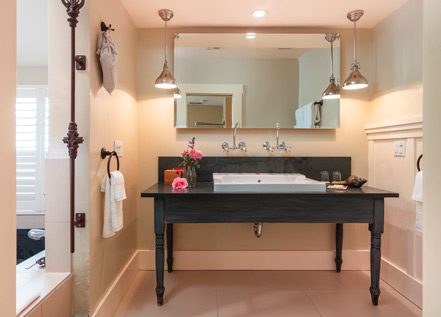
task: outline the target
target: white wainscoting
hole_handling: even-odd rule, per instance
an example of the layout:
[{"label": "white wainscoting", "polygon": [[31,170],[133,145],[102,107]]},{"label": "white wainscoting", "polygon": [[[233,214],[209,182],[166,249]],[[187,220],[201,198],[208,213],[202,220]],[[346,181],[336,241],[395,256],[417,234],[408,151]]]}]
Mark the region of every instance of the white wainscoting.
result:
[{"label": "white wainscoting", "polygon": [[[423,124],[422,117],[413,117],[384,123],[364,126],[367,135],[369,148],[368,157],[368,185],[397,192],[401,195],[398,199],[386,199],[385,206],[385,229],[382,242],[382,252],[383,258],[381,275],[384,280],[402,294],[422,308],[422,233],[415,229],[415,203],[411,198],[415,175],[417,171],[416,162],[422,151]],[[406,156],[397,158],[394,153],[394,142],[399,140],[405,142]]]}]

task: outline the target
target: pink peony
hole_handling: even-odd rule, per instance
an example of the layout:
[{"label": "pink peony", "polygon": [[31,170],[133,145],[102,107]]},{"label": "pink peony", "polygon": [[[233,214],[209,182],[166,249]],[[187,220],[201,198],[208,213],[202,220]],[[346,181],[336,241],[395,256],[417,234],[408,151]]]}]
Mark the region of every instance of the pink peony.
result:
[{"label": "pink peony", "polygon": [[188,183],[186,179],[185,178],[177,177],[173,180],[172,184],[172,188],[175,190],[180,189],[186,189],[188,187]]},{"label": "pink peony", "polygon": [[192,148],[188,150],[188,155],[190,155],[190,157],[194,160],[200,160],[202,157],[202,153],[199,151],[195,149],[192,149]]}]

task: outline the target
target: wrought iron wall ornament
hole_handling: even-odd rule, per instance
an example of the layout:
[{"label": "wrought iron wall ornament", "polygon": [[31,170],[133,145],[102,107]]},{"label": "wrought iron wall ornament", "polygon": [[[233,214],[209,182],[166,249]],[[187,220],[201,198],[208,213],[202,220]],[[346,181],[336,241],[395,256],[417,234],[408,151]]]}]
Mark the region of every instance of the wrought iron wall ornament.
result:
[{"label": "wrought iron wall ornament", "polygon": [[71,253],[74,253],[75,249],[74,229],[77,223],[75,219],[75,162],[78,152],[79,144],[83,143],[84,139],[79,136],[77,125],[75,121],[75,70],[77,61],[77,57],[75,55],[75,29],[78,23],[78,18],[81,8],[84,6],[85,0],[61,0],[62,3],[66,8],[68,16],[69,16],[67,20],[71,29],[71,107],[70,111],[71,113],[67,136],[63,138],[63,142],[67,145],[70,159],[70,237]]}]

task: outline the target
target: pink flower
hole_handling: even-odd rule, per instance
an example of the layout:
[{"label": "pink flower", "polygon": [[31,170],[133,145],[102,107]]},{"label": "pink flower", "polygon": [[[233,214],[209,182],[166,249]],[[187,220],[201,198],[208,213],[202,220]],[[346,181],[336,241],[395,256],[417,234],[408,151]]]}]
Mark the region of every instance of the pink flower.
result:
[{"label": "pink flower", "polygon": [[175,190],[180,189],[184,189],[188,187],[188,183],[186,179],[185,178],[177,177],[173,180],[172,184],[172,188]]},{"label": "pink flower", "polygon": [[195,149],[189,149],[188,151],[188,155],[190,155],[190,157],[194,160],[200,160],[202,157],[202,153],[199,151]]}]

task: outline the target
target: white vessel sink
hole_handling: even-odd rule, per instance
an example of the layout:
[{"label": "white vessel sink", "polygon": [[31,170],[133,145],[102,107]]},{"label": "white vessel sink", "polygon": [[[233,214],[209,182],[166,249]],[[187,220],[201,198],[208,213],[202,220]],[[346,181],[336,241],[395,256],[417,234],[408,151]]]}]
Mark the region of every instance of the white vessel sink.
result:
[{"label": "white vessel sink", "polygon": [[280,193],[301,192],[326,192],[326,183],[307,178],[301,174],[294,174],[260,173],[213,173],[214,191],[217,192],[263,192]]}]

